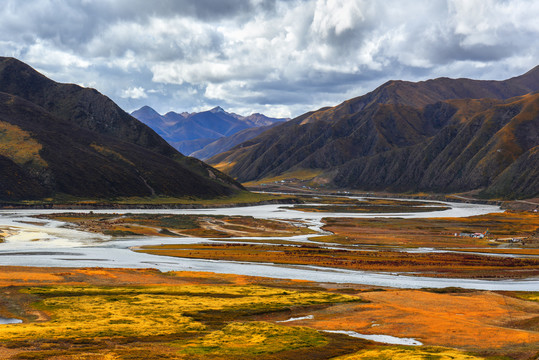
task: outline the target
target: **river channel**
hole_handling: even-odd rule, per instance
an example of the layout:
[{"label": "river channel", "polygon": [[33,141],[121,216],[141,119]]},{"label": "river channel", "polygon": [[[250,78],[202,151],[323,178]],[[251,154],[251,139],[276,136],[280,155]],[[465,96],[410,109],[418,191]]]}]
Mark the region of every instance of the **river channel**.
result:
[{"label": "river channel", "polygon": [[[33,215],[66,212],[87,212],[91,210],[61,210],[26,209],[22,210],[0,210],[0,229],[6,233],[5,242],[0,244],[0,265],[51,267],[99,267],[122,268],[154,268],[164,271],[200,271],[290,279],[301,279],[322,282],[349,283],[401,288],[439,288],[455,286],[464,288],[488,290],[539,291],[539,278],[489,281],[483,280],[436,278],[409,276],[404,274],[360,271],[311,266],[294,266],[228,261],[190,259],[160,256],[134,252],[130,248],[144,245],[206,242],[210,240],[201,238],[129,237],[120,239],[94,233],[85,232],[66,227],[65,223],[58,221],[32,218]],[[451,207],[447,210],[417,213],[318,213],[297,211],[286,205],[267,205],[242,207],[207,209],[129,209],[93,210],[94,213],[136,213],[251,216],[262,219],[280,219],[293,222],[302,222],[320,232],[321,219],[327,217],[350,217],[361,218],[384,217],[419,218],[448,217],[465,217],[503,211],[498,206],[460,203],[444,203]],[[305,241],[314,235],[304,235],[277,239],[295,241]]]}]

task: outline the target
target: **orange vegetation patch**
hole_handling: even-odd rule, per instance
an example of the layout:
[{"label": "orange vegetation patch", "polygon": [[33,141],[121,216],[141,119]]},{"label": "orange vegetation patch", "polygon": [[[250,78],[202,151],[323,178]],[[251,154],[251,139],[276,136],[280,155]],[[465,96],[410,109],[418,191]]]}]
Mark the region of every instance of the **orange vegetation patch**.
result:
[{"label": "orange vegetation patch", "polygon": [[220,260],[264,262],[283,264],[311,265],[359,270],[401,272],[411,272],[422,276],[476,278],[518,278],[539,275],[539,259],[515,258],[508,257],[504,258],[471,254],[449,253],[445,252],[435,253],[412,253],[397,251],[362,251],[327,248],[312,246],[263,245],[230,243],[226,244],[215,244],[192,244],[147,246],[141,247],[137,251],[157,255]]},{"label": "orange vegetation patch", "polygon": [[477,252],[491,254],[507,254],[526,255],[539,256],[539,249],[533,249],[511,248],[503,248],[487,249],[484,248],[480,249],[450,249],[452,250],[466,252]]},{"label": "orange vegetation patch", "polygon": [[[326,225],[322,229],[333,232],[336,236],[328,237],[324,240],[331,242],[338,242],[348,244],[363,244],[389,246],[431,247],[450,247],[454,248],[479,247],[487,247],[496,244],[495,240],[516,237],[531,237],[539,228],[539,214],[528,212],[507,212],[460,218],[401,219],[380,218],[368,219],[334,218],[325,218]],[[487,236],[483,239],[455,236],[455,234],[466,233],[486,232],[488,230]],[[323,241],[325,238],[314,238],[313,240]]]},{"label": "orange vegetation patch", "polygon": [[215,164],[212,166],[222,172],[226,173],[229,170],[233,168],[236,163],[237,162],[222,162]]},{"label": "orange vegetation patch", "polygon": [[252,284],[278,286],[296,288],[311,288],[316,287],[320,289],[315,283],[301,280],[276,279],[232,274],[219,274],[208,272],[193,272],[185,271],[164,273],[154,269],[88,268],[49,268],[14,266],[0,266],[0,287],[15,286],[73,285],[121,286],[126,285],[245,285]]},{"label": "orange vegetation patch", "polygon": [[328,308],[309,312],[314,318],[289,323],[295,326],[307,326],[322,330],[345,330],[354,331],[364,334],[382,334],[416,339],[427,345],[447,346],[470,350],[510,349],[516,352],[533,353],[539,351],[539,332],[524,327],[520,328],[518,324],[524,324],[528,320],[539,319],[539,302],[525,301],[490,292],[480,292],[440,294],[416,290],[393,290],[380,292],[365,292],[360,294],[361,298],[371,302],[366,304],[347,304],[335,305]]},{"label": "orange vegetation patch", "polygon": [[2,271],[0,271],[0,286],[20,285],[37,284],[50,284],[57,283],[64,280],[62,276],[55,274],[48,273],[41,271],[36,271],[32,268],[16,267],[7,267],[9,268],[2,267]]}]

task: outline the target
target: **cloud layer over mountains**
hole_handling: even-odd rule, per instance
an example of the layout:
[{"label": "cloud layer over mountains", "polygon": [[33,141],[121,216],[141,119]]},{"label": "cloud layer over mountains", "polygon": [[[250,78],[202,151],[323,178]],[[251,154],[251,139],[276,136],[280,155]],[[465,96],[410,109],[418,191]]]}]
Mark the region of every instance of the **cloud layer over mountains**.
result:
[{"label": "cloud layer over mountains", "polygon": [[389,79],[420,80],[439,76],[502,79],[520,74],[536,65],[539,57],[539,3],[531,0],[498,1],[492,0],[413,1],[314,0],[310,1],[222,0],[173,1],[117,0],[75,1],[61,0],[6,0],[0,10],[0,54],[21,59],[57,81],[74,82],[99,89],[129,111],[148,103],[158,111],[198,111],[219,105],[238,113],[262,112],[270,116],[295,116],[318,107],[335,104],[373,89]]}]

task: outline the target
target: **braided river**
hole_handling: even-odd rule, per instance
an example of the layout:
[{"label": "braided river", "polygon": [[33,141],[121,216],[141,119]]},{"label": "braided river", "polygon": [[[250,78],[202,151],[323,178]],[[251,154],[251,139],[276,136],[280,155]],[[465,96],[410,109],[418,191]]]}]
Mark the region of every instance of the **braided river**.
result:
[{"label": "braided river", "polygon": [[[539,291],[539,277],[511,280],[490,280],[433,278],[407,275],[402,273],[371,272],[323,267],[212,260],[190,259],[153,255],[131,251],[132,248],[146,245],[198,243],[211,241],[222,242],[233,242],[235,238],[217,239],[178,237],[115,237],[77,230],[63,222],[31,217],[35,215],[68,212],[89,212],[89,210],[25,209],[21,210],[0,210],[0,230],[6,234],[4,243],[0,243],[0,265],[50,267],[154,268],[164,271],[199,271],[290,279],[297,279],[333,283],[349,283],[398,288],[433,288],[456,287],[483,290]],[[448,210],[417,213],[319,213],[298,211],[287,205],[268,205],[207,209],[108,209],[91,210],[95,213],[117,213],[176,214],[250,216],[261,219],[277,219],[294,223],[301,223],[324,235],[321,218],[332,217],[369,218],[382,217],[417,218],[450,217],[465,217],[503,211],[498,206],[462,203],[443,203],[449,206]],[[315,234],[289,237],[271,237],[283,241],[306,242]]]}]

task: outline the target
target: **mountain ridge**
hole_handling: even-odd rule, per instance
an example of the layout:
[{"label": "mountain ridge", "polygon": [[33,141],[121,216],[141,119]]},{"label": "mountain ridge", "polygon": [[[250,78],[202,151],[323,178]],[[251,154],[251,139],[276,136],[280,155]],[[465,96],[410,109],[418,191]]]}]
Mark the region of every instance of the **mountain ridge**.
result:
[{"label": "mountain ridge", "polygon": [[[478,139],[470,135],[476,130],[465,123],[472,121],[475,127],[482,127],[488,114],[482,114],[483,118],[476,118],[481,111],[498,106],[514,116],[519,115],[517,107],[524,107],[523,103],[510,105],[500,103],[512,98],[529,94],[532,102],[539,101],[533,95],[539,88],[539,66],[522,75],[503,81],[440,78],[416,83],[400,81],[389,81],[369,93],[346,101],[336,106],[311,112],[277,126],[246,142],[213,157],[207,161],[243,182],[252,181],[281,175],[303,169],[319,170],[323,173],[315,181],[335,187],[353,188],[365,190],[412,191],[461,191],[485,188],[484,195],[502,194],[487,187],[497,184],[495,178],[508,168],[516,158],[503,162],[503,167],[495,166],[496,174],[485,174],[486,181],[479,181],[480,176],[472,175],[456,178],[449,169],[444,179],[432,175],[453,163],[453,170],[468,172],[479,169],[471,163],[479,163],[479,158],[489,156],[485,163],[494,164],[492,149],[486,149],[475,158],[466,155],[458,156],[463,150],[479,148]],[[413,157],[422,158],[430,152],[438,155],[437,166],[431,165],[431,170],[423,169],[430,160],[421,164],[413,162]],[[538,188],[531,183],[530,187],[509,196],[527,196],[539,192]],[[480,138],[486,140],[495,134],[484,132]],[[469,161],[468,167],[455,164]],[[538,144],[537,138],[533,137],[532,143]],[[452,146],[447,142],[449,138],[454,141]],[[532,124],[537,127],[537,116]],[[500,119],[503,115],[492,113]],[[446,152],[435,151],[439,147]],[[436,185],[435,180],[445,185]],[[453,179],[454,183],[449,183],[447,179]],[[536,155],[530,152],[530,159]]]},{"label": "mountain ridge", "polygon": [[129,115],[111,100],[94,89],[81,87],[74,84],[64,84],[53,81],[21,61],[14,58],[0,57],[0,91],[18,96],[42,107],[47,111],[61,119],[68,121],[78,126],[95,132],[117,136],[167,156],[176,156],[176,151],[150,128]]},{"label": "mountain ridge", "polygon": [[205,111],[190,113],[185,112],[180,114],[172,111],[162,115],[147,105],[143,107],[130,113],[136,118],[143,122],[152,128],[173,146],[185,154],[190,155],[200,150],[214,141],[231,136],[239,132],[250,128],[270,125],[288,120],[284,118],[271,118],[259,113],[255,113],[248,116],[244,116],[233,113],[229,113],[219,106],[213,108]]},{"label": "mountain ridge", "polygon": [[230,195],[242,189],[241,185],[200,161],[184,157],[149,128],[123,111],[108,98],[100,94],[97,90],[82,88],[76,85],[56,83],[25,64],[13,58],[0,58],[0,160],[1,170],[0,200],[36,199],[64,194],[77,197],[106,198],[121,196],[150,196],[154,195],[212,197]]}]

